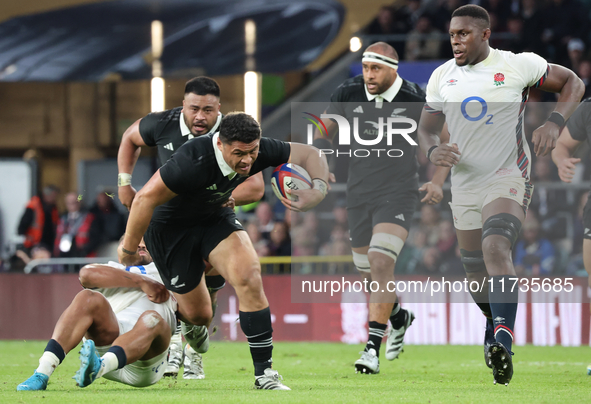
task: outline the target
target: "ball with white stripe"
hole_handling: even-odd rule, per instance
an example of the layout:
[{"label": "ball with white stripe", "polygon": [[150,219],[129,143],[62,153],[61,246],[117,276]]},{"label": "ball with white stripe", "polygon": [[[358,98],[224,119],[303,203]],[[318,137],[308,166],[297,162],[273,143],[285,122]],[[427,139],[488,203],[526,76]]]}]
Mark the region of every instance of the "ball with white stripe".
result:
[{"label": "ball with white stripe", "polygon": [[291,195],[286,192],[287,189],[293,190],[310,189],[312,188],[312,179],[306,170],[302,167],[295,164],[286,163],[277,167],[273,172],[271,178],[271,183],[273,191],[278,198],[284,197],[291,200],[297,200],[296,197]]}]

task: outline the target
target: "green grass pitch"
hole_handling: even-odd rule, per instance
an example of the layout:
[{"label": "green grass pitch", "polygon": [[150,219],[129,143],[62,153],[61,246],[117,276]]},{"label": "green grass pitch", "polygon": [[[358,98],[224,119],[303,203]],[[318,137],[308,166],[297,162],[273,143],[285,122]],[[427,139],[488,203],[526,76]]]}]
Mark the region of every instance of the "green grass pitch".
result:
[{"label": "green grass pitch", "polygon": [[587,347],[574,348],[554,347],[516,347],[514,379],[508,387],[493,384],[492,372],[484,365],[482,346],[407,346],[399,359],[392,362],[381,359],[381,373],[377,375],[355,374],[353,364],[363,346],[328,343],[276,343],[274,354],[275,368],[283,375],[285,384],[293,389],[288,392],[264,391],[253,390],[252,364],[246,343],[214,342],[204,358],[206,380],[201,380],[165,379],[153,386],[141,389],[133,388],[101,379],[85,389],[77,388],[72,377],[78,367],[78,349],[74,350],[52,376],[45,392],[16,392],[16,386],[31,375],[45,346],[45,341],[0,341],[0,403],[83,403],[87,404],[138,403],[333,403],[443,403],[591,403],[591,376],[586,376],[586,368],[591,359],[591,349]]}]

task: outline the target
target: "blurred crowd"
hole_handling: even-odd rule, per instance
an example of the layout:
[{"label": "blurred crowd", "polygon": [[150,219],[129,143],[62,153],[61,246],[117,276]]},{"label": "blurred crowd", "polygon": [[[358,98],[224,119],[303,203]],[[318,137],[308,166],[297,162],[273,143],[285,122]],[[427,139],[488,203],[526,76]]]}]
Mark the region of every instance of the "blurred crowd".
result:
[{"label": "blurred crowd", "polygon": [[401,60],[407,61],[437,59],[449,59],[453,57],[447,36],[451,15],[455,9],[465,4],[476,4],[486,8],[490,15],[492,36],[490,43],[492,47],[517,53],[527,51],[535,52],[550,62],[560,64],[573,70],[582,78],[587,86],[585,97],[591,96],[591,64],[590,11],[591,1],[585,0],[404,0],[395,2],[390,6],[383,6],[371,24],[364,30],[364,34],[381,36],[388,35],[395,39],[386,39],[399,53]]},{"label": "blurred crowd", "polygon": [[[40,196],[34,196],[28,203],[20,220],[17,231],[24,239],[22,244],[17,246],[16,252],[9,262],[10,269],[18,271],[23,269],[31,260],[48,258],[115,257],[117,242],[124,232],[127,218],[126,214],[119,210],[114,203],[115,191],[106,189],[101,189],[89,208],[85,205],[82,195],[72,192],[66,193],[63,197],[65,209],[60,215],[58,211],[58,200],[60,196],[60,190],[51,184],[43,188]],[[69,270],[67,265],[38,266],[37,272],[64,272]]]}]

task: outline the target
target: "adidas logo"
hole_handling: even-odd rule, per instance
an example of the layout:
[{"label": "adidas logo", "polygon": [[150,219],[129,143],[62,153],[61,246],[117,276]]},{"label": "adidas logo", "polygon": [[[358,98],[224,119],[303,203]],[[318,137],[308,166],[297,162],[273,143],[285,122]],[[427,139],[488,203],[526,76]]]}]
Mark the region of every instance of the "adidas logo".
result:
[{"label": "adidas logo", "polygon": [[173,144],[171,143],[169,143],[164,146],[165,149],[173,151],[174,149]]},{"label": "adidas logo", "polygon": [[403,221],[405,221],[404,215],[402,214],[400,214],[394,217],[397,219]]},{"label": "adidas logo", "polygon": [[363,113],[363,109],[361,105],[357,107],[353,110],[353,112],[358,113]]},{"label": "adidas logo", "polygon": [[212,191],[217,190],[217,184],[215,184],[211,186],[206,188],[207,190],[211,190]]},{"label": "adidas logo", "polygon": [[238,219],[235,219],[235,224],[241,226],[242,226]]}]

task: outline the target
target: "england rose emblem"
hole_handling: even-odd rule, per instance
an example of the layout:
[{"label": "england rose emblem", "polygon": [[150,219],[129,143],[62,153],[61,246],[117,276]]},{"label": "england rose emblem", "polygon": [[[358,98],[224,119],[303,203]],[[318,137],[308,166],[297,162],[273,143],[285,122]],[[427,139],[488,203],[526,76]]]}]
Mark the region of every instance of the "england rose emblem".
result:
[{"label": "england rose emblem", "polygon": [[504,74],[500,73],[498,73],[494,75],[494,82],[495,86],[499,86],[504,84],[504,80],[505,78]]}]

